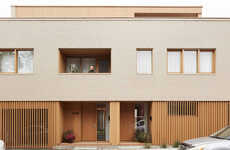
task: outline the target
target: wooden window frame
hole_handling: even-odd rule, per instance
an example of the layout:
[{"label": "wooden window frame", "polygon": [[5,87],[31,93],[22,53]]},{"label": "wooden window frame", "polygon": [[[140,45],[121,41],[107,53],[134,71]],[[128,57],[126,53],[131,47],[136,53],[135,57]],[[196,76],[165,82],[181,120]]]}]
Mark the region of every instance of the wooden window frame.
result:
[{"label": "wooden window frame", "polygon": [[[139,75],[152,75],[153,73],[153,48],[137,48],[136,51],[136,74]],[[152,52],[151,59],[151,73],[138,73],[137,66],[137,61],[138,57],[137,59],[137,52],[140,51],[151,51]]]},{"label": "wooden window frame", "polygon": [[5,49],[0,49],[0,52],[14,52],[15,53],[14,58],[15,61],[14,66],[15,64],[14,72],[0,72],[0,74],[32,74],[30,73],[19,73],[18,70],[18,52],[21,51],[33,51],[33,49],[29,48],[14,48],[10,49],[12,48],[9,48]]},{"label": "wooden window frame", "polygon": [[[184,51],[194,51],[198,52],[196,54],[197,59],[196,66],[197,71],[193,74],[215,74],[216,72],[216,49],[214,48],[169,48],[171,49],[167,49],[167,69],[166,67],[168,74],[186,74],[188,73],[184,73]],[[168,72],[168,52],[174,52],[172,51],[176,52],[180,51],[180,72]],[[212,52],[213,56],[212,54],[212,72],[200,72],[200,53],[203,52]],[[189,73],[187,74],[191,74],[193,73]]]}]

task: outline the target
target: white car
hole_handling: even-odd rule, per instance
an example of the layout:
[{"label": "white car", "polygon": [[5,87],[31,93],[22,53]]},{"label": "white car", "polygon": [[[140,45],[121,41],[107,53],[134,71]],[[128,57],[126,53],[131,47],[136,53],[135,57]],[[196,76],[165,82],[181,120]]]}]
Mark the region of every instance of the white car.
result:
[{"label": "white car", "polygon": [[230,150],[230,126],[228,126],[226,127],[211,135],[212,136],[197,138],[198,139],[193,139],[185,141],[179,145],[179,150]]},{"label": "white car", "polygon": [[0,150],[5,150],[5,145],[3,140],[0,140]]}]

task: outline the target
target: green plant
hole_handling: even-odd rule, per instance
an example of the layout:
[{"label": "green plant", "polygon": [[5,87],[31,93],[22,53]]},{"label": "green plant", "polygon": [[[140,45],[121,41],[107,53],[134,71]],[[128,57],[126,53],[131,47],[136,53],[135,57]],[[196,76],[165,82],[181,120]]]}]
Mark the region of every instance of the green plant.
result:
[{"label": "green plant", "polygon": [[146,132],[137,130],[136,135],[136,140],[139,142],[145,142],[145,133]]},{"label": "green plant", "polygon": [[137,129],[135,133],[135,139],[139,142],[151,143],[151,135],[149,133],[145,133],[143,130],[139,130]]},{"label": "green plant", "polygon": [[144,143],[144,148],[146,149],[150,149],[152,144],[150,143]]},{"label": "green plant", "polygon": [[175,148],[179,147],[180,143],[179,141],[175,141],[172,146],[174,148]]},{"label": "green plant", "polygon": [[163,144],[159,147],[163,148],[167,148],[167,145],[165,144]]}]

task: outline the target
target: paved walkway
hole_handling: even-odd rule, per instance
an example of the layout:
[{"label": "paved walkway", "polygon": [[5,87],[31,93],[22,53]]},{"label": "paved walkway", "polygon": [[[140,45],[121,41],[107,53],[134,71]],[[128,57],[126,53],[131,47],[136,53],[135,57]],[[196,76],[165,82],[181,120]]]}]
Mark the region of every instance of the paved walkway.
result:
[{"label": "paved walkway", "polygon": [[114,146],[107,145],[103,146],[57,146],[52,149],[61,150],[178,150],[178,148],[161,148],[157,146],[151,146],[151,148],[147,149],[144,148],[144,146]]}]

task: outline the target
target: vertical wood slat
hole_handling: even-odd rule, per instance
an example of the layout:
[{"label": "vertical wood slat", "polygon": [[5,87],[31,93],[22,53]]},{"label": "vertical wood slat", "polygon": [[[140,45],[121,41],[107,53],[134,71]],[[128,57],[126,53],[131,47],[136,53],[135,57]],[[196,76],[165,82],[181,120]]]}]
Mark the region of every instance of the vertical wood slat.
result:
[{"label": "vertical wood slat", "polygon": [[110,143],[113,145],[118,145],[120,142],[120,102],[110,102],[110,135],[114,135],[112,136],[110,136]]},{"label": "vertical wood slat", "polygon": [[[16,120],[15,113],[16,109],[12,109],[13,113],[13,133],[12,131],[13,137],[13,146],[15,149],[16,141],[15,143],[16,131]],[[13,102],[13,107],[16,108],[15,106],[15,102]]]},{"label": "vertical wood slat", "polygon": [[[0,104],[0,135],[1,139],[3,139],[5,143],[7,148],[48,148],[48,146],[52,146],[55,142],[55,137],[56,133],[55,132],[56,130],[54,121],[56,121],[53,116],[55,116],[56,106],[56,102],[44,102],[14,101],[6,102],[2,101]],[[48,136],[50,133],[52,139],[48,141]],[[47,126],[49,121],[50,126]]]},{"label": "vertical wood slat", "polygon": [[[44,126],[44,120],[45,114],[44,116],[45,112],[44,109],[42,109],[42,118],[43,118],[42,123],[42,127],[45,127]],[[42,134],[42,145],[43,149],[45,147],[44,136],[46,135]],[[42,103],[42,105],[44,108],[44,103]],[[43,128],[41,129],[44,130]]]},{"label": "vertical wood slat", "polygon": [[[10,133],[10,138],[9,136],[11,146],[14,148],[13,145],[13,137],[14,139],[13,133],[13,129],[14,131],[13,126],[14,125],[13,121],[14,117],[13,119],[13,109],[9,109],[10,113],[9,112],[10,118],[9,126],[10,125],[9,131]],[[11,104],[10,107],[12,104],[11,102]],[[12,122],[12,123],[11,124],[11,122]]]},{"label": "vertical wood slat", "polygon": [[1,108],[3,112],[3,115],[2,120],[1,122],[3,127],[2,128],[2,132],[3,136],[2,139],[5,139],[5,131],[4,133],[5,129],[5,121],[2,121],[4,120],[5,120],[5,108],[4,110],[5,106],[5,102],[2,102],[1,105],[2,107]]},{"label": "vertical wood slat", "polygon": [[29,144],[28,137],[29,137],[28,133],[28,129],[29,115],[29,109],[27,109],[28,107],[28,102],[25,102],[25,109],[24,107],[25,113],[25,124],[24,128],[25,132],[25,147],[28,148]]},{"label": "vertical wood slat", "polygon": [[15,73],[19,72],[18,71],[18,53],[17,49],[14,50],[15,54]]},{"label": "vertical wood slat", "polygon": [[229,102],[210,101],[204,102],[185,101],[181,102],[182,101],[168,102],[161,102],[153,101],[151,107],[151,113],[152,119],[151,124],[152,144],[156,145],[168,143],[166,144],[172,144],[176,141],[183,141],[188,139],[195,138],[203,136],[207,136],[228,125],[229,121]]}]

